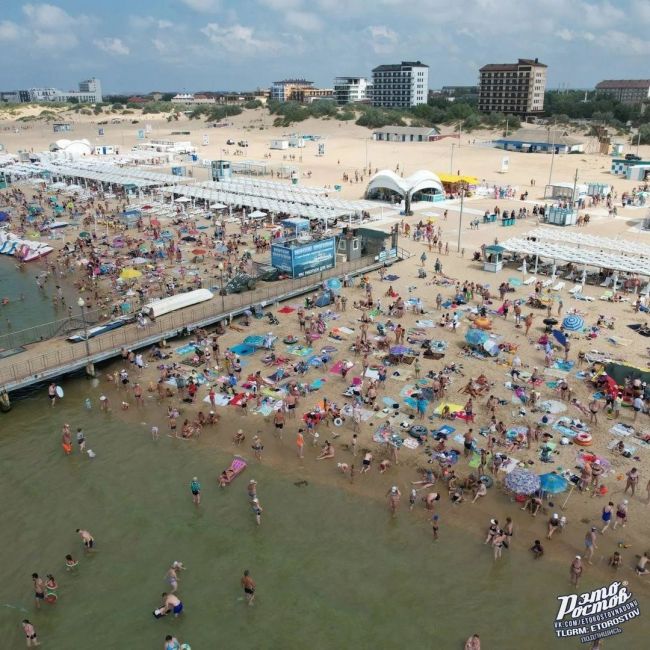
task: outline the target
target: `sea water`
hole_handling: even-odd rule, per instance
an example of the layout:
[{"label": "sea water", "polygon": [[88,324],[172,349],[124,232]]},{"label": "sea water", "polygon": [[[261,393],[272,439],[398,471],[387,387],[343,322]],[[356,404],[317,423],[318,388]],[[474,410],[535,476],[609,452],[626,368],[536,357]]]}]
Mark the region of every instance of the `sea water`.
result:
[{"label": "sea water", "polygon": [[[487,650],[581,648],[577,639],[556,640],[553,630],[558,595],[573,593],[568,581],[568,562],[531,558],[526,540],[517,540],[498,563],[493,561],[490,548],[442,515],[439,541],[434,542],[422,512],[408,513],[405,495],[398,518],[392,519],[382,501],[372,501],[339,486],[319,484],[297,470],[277,471],[254,462],[227,489],[218,488],[216,478],[233,457],[226,442],[218,452],[211,440],[229,441],[231,433],[223,426],[205,430],[200,441],[170,439],[162,425],[160,439],[152,442],[149,423],[132,406],[127,418],[98,411],[98,383],[80,379],[65,382],[66,397],[51,408],[44,389],[14,403],[12,412],[0,415],[0,490],[4,525],[0,526],[3,569],[0,585],[0,636],[3,648],[18,648],[25,644],[19,622],[26,617],[34,623],[44,646],[50,649],[101,648],[160,648],[166,634],[173,634],[196,650],[220,647],[236,648],[323,649],[362,648],[457,649],[475,631]],[[178,593],[186,606],[181,618],[152,616],[166,587],[164,573],[175,560],[184,562]],[[638,595],[643,616],[625,625],[623,635],[606,641],[606,649],[646,647],[645,623],[650,603]],[[31,573],[53,573],[60,585],[58,603],[34,610]],[[77,452],[66,458],[59,443],[63,423],[83,427],[93,459]],[[247,502],[246,484],[253,476],[258,482],[258,493],[264,510],[259,528]],[[254,607],[246,607],[239,581],[244,569],[249,569],[258,586]],[[96,552],[84,556],[76,528],[86,528],[97,538]],[[614,577],[587,570],[581,589],[601,587]],[[194,475],[203,483],[201,507],[192,505],[189,484]],[[64,567],[67,552],[79,560],[78,570],[69,574]],[[306,477],[309,485],[294,485]]]}]

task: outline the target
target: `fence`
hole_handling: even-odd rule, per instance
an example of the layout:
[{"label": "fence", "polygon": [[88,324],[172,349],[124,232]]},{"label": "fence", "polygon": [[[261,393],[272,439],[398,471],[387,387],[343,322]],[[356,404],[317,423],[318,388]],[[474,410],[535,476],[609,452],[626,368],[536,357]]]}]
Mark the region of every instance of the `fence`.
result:
[{"label": "fence", "polygon": [[339,266],[319,274],[298,279],[271,283],[265,287],[239,294],[218,296],[205,303],[160,317],[144,328],[131,324],[83,342],[72,344],[61,338],[40,342],[19,355],[20,359],[12,362],[11,357],[0,359],[0,385],[7,389],[13,389],[48,379],[82,367],[89,361],[95,362],[105,360],[118,354],[122,348],[140,348],[179,334],[187,327],[194,328],[204,326],[240,313],[250,306],[261,304],[265,306],[299,295],[310,287],[316,288],[321,281],[329,278],[356,273],[381,266],[373,257],[365,257]]}]

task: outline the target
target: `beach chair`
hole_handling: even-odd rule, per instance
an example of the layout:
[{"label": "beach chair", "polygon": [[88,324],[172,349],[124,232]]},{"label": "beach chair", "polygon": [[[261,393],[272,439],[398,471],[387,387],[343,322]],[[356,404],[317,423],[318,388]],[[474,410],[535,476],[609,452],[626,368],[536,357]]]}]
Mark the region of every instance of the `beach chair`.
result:
[{"label": "beach chair", "polygon": [[543,281],[542,286],[545,288],[549,287],[552,283],[553,281],[552,279],[548,279]]},{"label": "beach chair", "polygon": [[611,291],[606,291],[601,295],[599,299],[603,301],[609,301],[611,300],[613,296],[613,292]]},{"label": "beach chair", "polygon": [[534,276],[532,276],[522,283],[528,286],[534,284],[537,280],[538,279]]},{"label": "beach chair", "polygon": [[582,286],[580,285],[575,285],[574,287],[569,290],[569,293],[575,296],[576,294],[581,293],[582,289]]},{"label": "beach chair", "polygon": [[559,282],[555,285],[553,286],[553,290],[556,291],[560,291],[564,288],[565,284],[565,282],[561,282],[563,281]]}]

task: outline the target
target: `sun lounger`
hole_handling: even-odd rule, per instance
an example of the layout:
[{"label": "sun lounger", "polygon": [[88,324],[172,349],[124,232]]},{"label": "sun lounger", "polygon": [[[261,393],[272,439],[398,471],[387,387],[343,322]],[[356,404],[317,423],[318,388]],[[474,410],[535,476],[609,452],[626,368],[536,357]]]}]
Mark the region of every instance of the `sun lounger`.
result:
[{"label": "sun lounger", "polygon": [[548,279],[543,281],[542,286],[545,288],[549,287],[552,283],[553,281],[552,279]]},{"label": "sun lounger", "polygon": [[588,302],[594,301],[594,297],[587,296],[581,293],[575,293],[573,298],[584,301],[590,301]]},{"label": "sun lounger", "polygon": [[611,291],[606,291],[600,296],[600,300],[605,301],[610,301],[613,296],[613,292]]},{"label": "sun lounger", "polygon": [[530,285],[534,284],[537,280],[538,279],[534,276],[532,276],[523,282],[524,285]]},{"label": "sun lounger", "polygon": [[575,285],[574,287],[569,290],[569,293],[574,295],[574,296],[582,291],[582,286],[580,285]]},{"label": "sun lounger", "polygon": [[553,288],[554,291],[560,291],[564,288],[565,284],[565,282],[558,282]]}]

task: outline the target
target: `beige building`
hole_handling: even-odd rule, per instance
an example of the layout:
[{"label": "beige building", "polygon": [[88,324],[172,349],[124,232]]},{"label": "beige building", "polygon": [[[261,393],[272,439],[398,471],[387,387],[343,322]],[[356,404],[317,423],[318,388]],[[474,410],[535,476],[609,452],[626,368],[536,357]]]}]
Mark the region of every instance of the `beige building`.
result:
[{"label": "beige building", "polygon": [[596,85],[596,89],[599,94],[608,95],[623,103],[630,104],[640,104],[646,101],[650,100],[650,79],[644,79],[640,80],[604,80]]},{"label": "beige building", "polygon": [[536,59],[519,59],[517,63],[495,64],[487,64],[480,69],[478,107],[480,111],[488,113],[499,112],[522,115],[542,113],[544,105],[544,97],[547,75],[547,66]]}]

